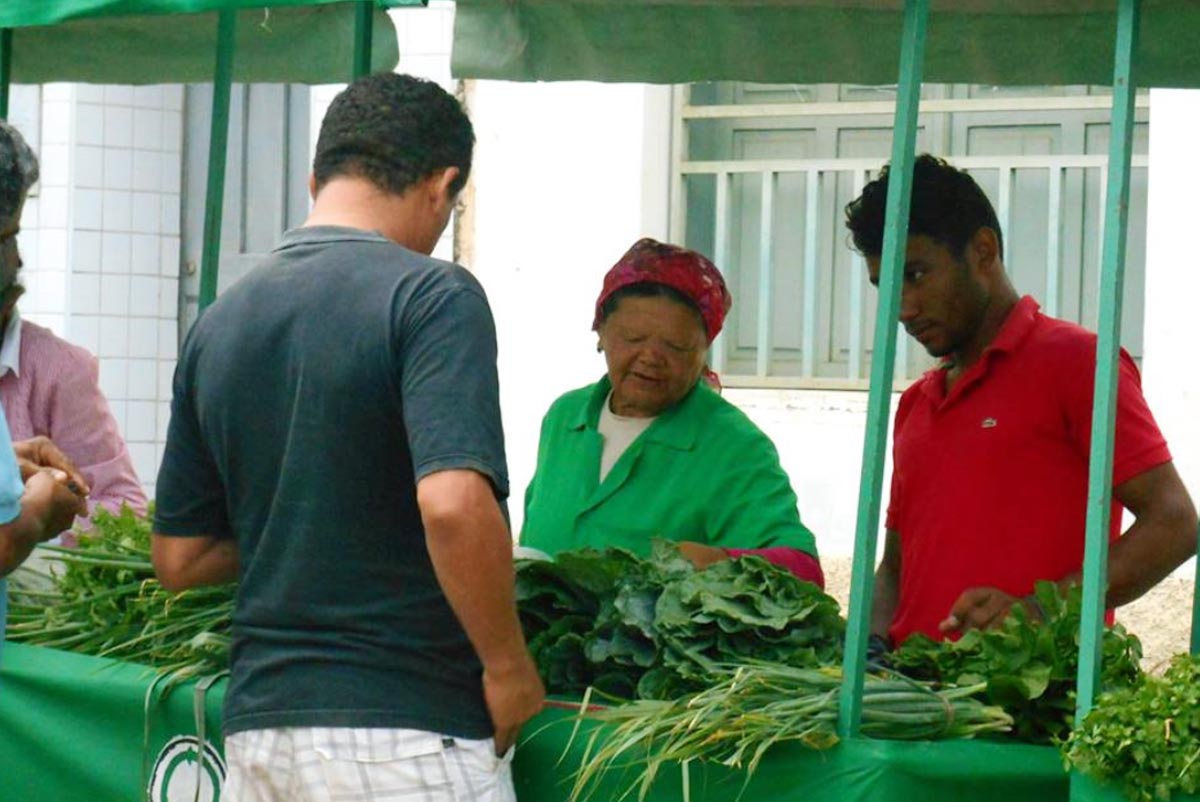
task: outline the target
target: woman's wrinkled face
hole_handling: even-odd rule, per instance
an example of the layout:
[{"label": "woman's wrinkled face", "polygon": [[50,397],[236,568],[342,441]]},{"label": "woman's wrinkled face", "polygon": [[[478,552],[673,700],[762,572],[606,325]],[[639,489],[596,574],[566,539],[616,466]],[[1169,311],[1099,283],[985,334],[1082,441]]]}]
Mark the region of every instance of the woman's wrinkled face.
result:
[{"label": "woman's wrinkled face", "polygon": [[600,345],[605,355],[613,393],[611,408],[615,414],[631,417],[655,417],[681,401],[697,382],[704,367],[707,353],[706,333],[698,313],[687,305],[666,297],[634,297],[621,298],[616,308],[601,324],[599,329]]}]

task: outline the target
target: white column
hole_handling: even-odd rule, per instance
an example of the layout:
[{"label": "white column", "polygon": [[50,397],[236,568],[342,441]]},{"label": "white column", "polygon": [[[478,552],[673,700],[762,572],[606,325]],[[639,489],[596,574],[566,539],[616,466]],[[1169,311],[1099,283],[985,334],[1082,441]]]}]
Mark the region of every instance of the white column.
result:
[{"label": "white column", "polygon": [[[1200,90],[1152,90],[1149,154],[1149,182],[1146,284],[1144,383],[1146,398],[1173,452],[1176,465],[1194,499],[1200,501],[1200,316],[1196,312],[1196,300],[1200,295],[1200,252],[1195,248],[1196,188],[1200,181],[1200,149],[1195,148],[1195,132],[1200,130]],[[1190,563],[1180,572],[1190,577],[1194,569]]]}]

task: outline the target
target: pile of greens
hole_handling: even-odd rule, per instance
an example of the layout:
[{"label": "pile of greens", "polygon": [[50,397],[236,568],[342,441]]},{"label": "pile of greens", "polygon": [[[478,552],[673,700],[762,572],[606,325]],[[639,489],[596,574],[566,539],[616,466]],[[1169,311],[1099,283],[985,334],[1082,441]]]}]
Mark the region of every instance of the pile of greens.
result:
[{"label": "pile of greens", "polygon": [[[708,687],[692,695],[672,700],[640,700],[588,712],[587,717],[609,725],[592,730],[569,802],[590,799],[601,776],[613,770],[631,768],[637,773],[628,795],[637,787],[639,800],[645,799],[661,768],[698,759],[745,771],[747,782],[766,753],[777,744],[794,741],[812,749],[826,749],[837,743],[836,724],[842,681],[840,668],[799,668],[752,661],[741,666],[716,666]],[[862,732],[876,738],[904,740],[966,738],[1009,730],[1012,720],[1000,707],[986,706],[973,697],[979,688],[934,689],[901,677],[865,677],[862,704]]]},{"label": "pile of greens", "polygon": [[560,554],[554,562],[518,561],[516,587],[518,606],[529,645],[550,693],[576,696],[591,686],[615,698],[672,699],[705,687],[718,666],[754,660],[796,667],[815,667],[840,662],[844,629],[837,602],[815,586],[753,555],[696,570],[672,545],[657,541],[648,560],[619,549],[573,551]]},{"label": "pile of greens", "polygon": [[[989,630],[969,630],[957,641],[936,642],[921,634],[912,636],[889,657],[892,666],[911,678],[943,684],[962,685],[987,684],[982,698],[1009,711],[1016,723],[1012,734],[1019,739],[1035,743],[1059,742],[1070,733],[1075,708],[1074,689],[1077,675],[1082,592],[1077,586],[1062,594],[1052,582],[1039,583],[1035,595],[1045,614],[1045,620],[1034,620],[1018,605],[999,627]],[[1139,663],[1142,653],[1140,641],[1117,624],[1104,630],[1101,688],[1112,689],[1130,686],[1142,676]]]},{"label": "pile of greens", "polygon": [[147,665],[174,679],[214,674],[228,668],[233,586],[201,588],[175,593],[165,590],[156,579],[150,557],[151,522],[125,507],[118,516],[98,508],[90,531],[81,535],[77,548],[40,547],[37,552],[47,558],[48,572],[26,567],[13,574],[6,639]]},{"label": "pile of greens", "polygon": [[1145,676],[1134,686],[1102,694],[1080,728],[1073,732],[1063,748],[1066,763],[1099,780],[1118,785],[1129,799],[1138,802],[1170,799],[1174,793],[1193,794],[1200,790],[1200,656],[1178,656],[1163,677]]}]

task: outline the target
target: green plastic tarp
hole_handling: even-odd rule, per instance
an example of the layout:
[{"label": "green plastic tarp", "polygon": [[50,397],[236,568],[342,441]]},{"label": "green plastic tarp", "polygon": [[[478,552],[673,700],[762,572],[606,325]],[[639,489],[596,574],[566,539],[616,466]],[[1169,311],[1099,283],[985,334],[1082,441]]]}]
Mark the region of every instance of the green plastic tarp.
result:
[{"label": "green plastic tarp", "polygon": [[[457,0],[452,70],[459,77],[523,80],[584,80],[671,83],[728,80],[780,83],[822,83],[892,84],[896,82],[903,0]],[[924,70],[926,82],[1013,85],[1111,84],[1113,71],[1116,0],[933,0]],[[1143,0],[1136,72],[1140,86],[1200,87],[1200,0]]]},{"label": "green plastic tarp", "polygon": [[[1068,780],[1057,749],[1000,741],[905,742],[856,739],[819,752],[794,743],[782,743],[769,750],[748,782],[745,772],[707,763],[672,764],[662,769],[650,789],[645,802],[679,802],[684,799],[684,771],[688,774],[687,787],[692,802],[965,802],[1068,802]],[[519,802],[562,802],[568,798],[575,770],[580,766],[594,724],[585,721],[573,737],[574,715],[563,710],[546,710],[526,726],[513,768]],[[610,771],[593,790],[590,800],[618,800],[636,779],[640,765],[635,763],[628,772]],[[1118,790],[1087,784],[1089,802],[1126,802]],[[624,798],[634,800],[637,792]]]},{"label": "green plastic tarp", "polygon": [[[205,82],[213,80],[218,8],[239,8],[233,79],[239,82],[337,83],[350,80],[354,53],[355,3],[271,0],[269,9],[262,0],[24,0],[0,1],[0,27],[13,27],[12,80],[17,83],[68,81],[126,84]],[[393,24],[385,10],[375,7],[371,69],[392,71],[400,60]]]},{"label": "green plastic tarp", "polygon": [[[132,802],[143,798],[142,789],[154,788],[153,802],[193,799],[197,728],[194,713],[194,682],[186,683],[144,705],[154,682],[151,668],[10,642],[5,644],[0,669],[0,798],[18,800],[87,800],[91,802]],[[819,752],[786,742],[770,750],[748,784],[744,772],[694,762],[687,767],[692,802],[864,802],[1067,802],[1067,781],[1057,749],[1005,742],[959,741],[910,743],[859,739]],[[537,716],[525,727],[513,767],[519,802],[564,802],[595,723],[584,722],[573,739],[574,711],[551,707]],[[220,726],[225,683],[220,681],[207,693],[203,705],[208,777],[219,776],[224,754]],[[666,766],[650,790],[647,802],[681,802],[683,765]],[[633,774],[607,774],[591,800],[618,799],[630,786]],[[1123,802],[1118,790],[1086,783],[1090,802]],[[219,788],[208,787],[201,802],[219,802]],[[1188,802],[1196,797],[1178,797],[1174,802]]]},{"label": "green plastic tarp", "polygon": [[[190,760],[194,772],[196,750],[193,682],[174,689],[163,699],[159,693],[145,716],[145,699],[153,681],[153,671],[147,667],[6,642],[0,662],[0,800],[134,802],[148,798],[142,791],[157,781],[159,792],[152,796],[153,802],[193,798],[187,772],[178,770]],[[220,721],[224,682],[215,686],[205,697],[205,738],[217,759],[221,754]],[[219,772],[219,762],[213,759],[205,772]],[[216,796],[201,796],[202,802],[216,801]]]}]

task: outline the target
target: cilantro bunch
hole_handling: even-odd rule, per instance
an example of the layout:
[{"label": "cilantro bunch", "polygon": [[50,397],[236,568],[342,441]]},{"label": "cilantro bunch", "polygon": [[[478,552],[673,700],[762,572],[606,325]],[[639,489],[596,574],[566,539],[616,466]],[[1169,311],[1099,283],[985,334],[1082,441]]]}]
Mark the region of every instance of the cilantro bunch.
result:
[{"label": "cilantro bunch", "polygon": [[1062,748],[1067,768],[1074,766],[1097,780],[1117,784],[1132,802],[1167,801],[1176,793],[1193,794],[1200,790],[1200,656],[1177,656],[1163,677],[1145,676],[1134,686],[1102,694],[1080,728],[1073,732]]}]

